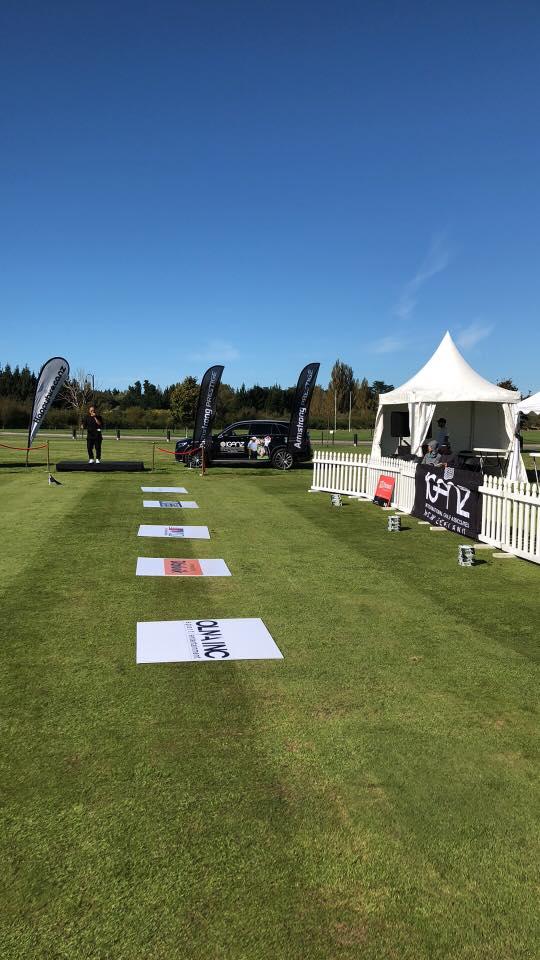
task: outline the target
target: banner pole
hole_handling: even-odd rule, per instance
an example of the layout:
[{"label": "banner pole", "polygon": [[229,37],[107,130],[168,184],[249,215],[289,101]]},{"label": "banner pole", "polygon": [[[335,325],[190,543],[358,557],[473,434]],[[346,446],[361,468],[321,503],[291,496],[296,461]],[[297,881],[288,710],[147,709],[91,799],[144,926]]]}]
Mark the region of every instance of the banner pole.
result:
[{"label": "banner pole", "polygon": [[152,447],[152,472],[154,472],[155,464],[155,442],[153,442]]},{"label": "banner pole", "polygon": [[50,473],[50,457],[49,444],[49,440],[47,440],[47,465],[48,473]]},{"label": "banner pole", "polygon": [[26,466],[28,469],[29,465],[29,448],[27,448],[26,453]]},{"label": "banner pole", "polygon": [[205,475],[205,444],[203,443],[201,448],[202,452],[202,469],[201,476],[204,477]]}]

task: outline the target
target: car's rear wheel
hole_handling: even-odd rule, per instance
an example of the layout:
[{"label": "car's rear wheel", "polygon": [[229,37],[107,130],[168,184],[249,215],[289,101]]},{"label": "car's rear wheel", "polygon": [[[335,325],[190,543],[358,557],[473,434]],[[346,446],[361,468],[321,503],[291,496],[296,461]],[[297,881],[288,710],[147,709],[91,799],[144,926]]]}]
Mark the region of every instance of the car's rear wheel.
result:
[{"label": "car's rear wheel", "polygon": [[199,468],[202,463],[202,456],[200,452],[195,453],[190,455],[188,459],[188,466],[195,468]]},{"label": "car's rear wheel", "polygon": [[294,461],[292,453],[285,448],[279,448],[272,455],[271,462],[273,467],[283,470],[290,470],[293,466]]}]

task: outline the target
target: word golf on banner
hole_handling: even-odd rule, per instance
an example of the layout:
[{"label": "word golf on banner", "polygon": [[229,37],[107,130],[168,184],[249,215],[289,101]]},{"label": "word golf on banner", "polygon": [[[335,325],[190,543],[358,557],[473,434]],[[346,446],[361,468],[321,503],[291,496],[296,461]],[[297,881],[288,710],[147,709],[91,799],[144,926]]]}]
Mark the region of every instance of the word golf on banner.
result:
[{"label": "word golf on banner", "polygon": [[428,521],[433,525],[444,527],[463,536],[477,539],[481,529],[481,517],[482,505],[481,496],[478,491],[483,479],[481,475],[458,469],[454,469],[452,478],[445,479],[442,471],[427,465],[419,464],[416,469],[415,484],[415,497],[412,515],[420,519]]},{"label": "word golf on banner", "polygon": [[389,505],[393,494],[395,483],[395,479],[396,478],[384,475],[380,475],[373,502],[382,506]]},{"label": "word golf on banner", "polygon": [[172,508],[195,509],[199,507],[195,501],[172,501],[150,500],[143,500],[143,506],[149,508]]},{"label": "word golf on banner", "polygon": [[150,525],[139,525],[138,537],[157,537],[161,538],[166,537],[181,539],[211,539],[207,526],[172,526]]},{"label": "word golf on banner", "polygon": [[141,486],[141,492],[168,493],[187,493],[186,488],[182,487],[158,486],[154,487],[150,486]]},{"label": "word golf on banner", "polygon": [[156,558],[138,557],[137,562],[136,575],[141,576],[201,577],[208,576],[232,576],[224,560],[220,559],[165,558]]},{"label": "word golf on banner", "polygon": [[258,618],[240,619],[212,619],[173,621],[141,622],[137,623],[137,643],[136,660],[137,664],[146,663],[200,662],[235,660],[282,659],[282,655],[262,620]]}]

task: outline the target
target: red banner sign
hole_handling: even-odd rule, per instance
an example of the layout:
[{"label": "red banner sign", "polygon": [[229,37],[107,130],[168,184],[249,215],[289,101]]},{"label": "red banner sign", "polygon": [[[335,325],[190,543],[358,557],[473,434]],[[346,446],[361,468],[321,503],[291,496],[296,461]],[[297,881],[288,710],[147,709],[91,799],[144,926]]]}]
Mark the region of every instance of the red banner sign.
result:
[{"label": "red banner sign", "polygon": [[385,475],[381,475],[379,479],[375,493],[374,502],[380,505],[389,505],[393,494],[395,483],[395,478]]}]

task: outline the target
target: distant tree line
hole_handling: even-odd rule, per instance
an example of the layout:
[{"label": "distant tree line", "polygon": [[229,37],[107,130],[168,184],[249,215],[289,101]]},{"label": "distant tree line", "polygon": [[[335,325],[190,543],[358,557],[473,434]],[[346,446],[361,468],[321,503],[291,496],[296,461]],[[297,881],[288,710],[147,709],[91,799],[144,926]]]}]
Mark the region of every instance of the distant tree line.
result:
[{"label": "distant tree line", "polygon": [[[60,428],[80,426],[89,402],[94,402],[100,410],[108,428],[172,429],[192,427],[199,388],[197,377],[187,375],[182,382],[163,388],[147,380],[136,381],[124,390],[94,388],[91,375],[79,369],[56,400],[47,417],[46,426]],[[310,425],[312,429],[350,428],[354,430],[373,426],[380,394],[394,388],[380,379],[370,382],[365,378],[356,378],[351,366],[337,359],[332,369],[328,387],[316,385],[311,406]],[[289,419],[295,394],[295,386],[283,388],[279,385],[246,387],[243,383],[238,389],[222,383],[218,396],[216,426],[223,426],[234,421],[254,418]],[[7,363],[0,367],[0,428],[24,427],[28,425],[37,378],[27,365],[13,368]],[[512,380],[500,381],[506,386]],[[534,418],[530,418],[530,426],[534,425]]]}]

